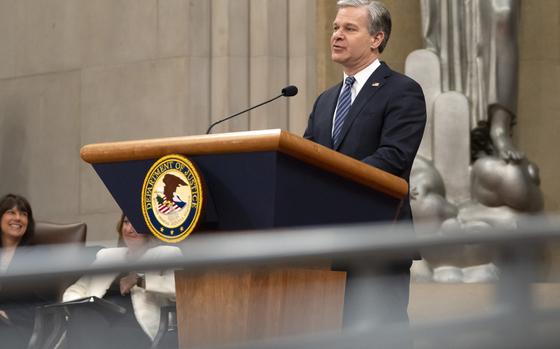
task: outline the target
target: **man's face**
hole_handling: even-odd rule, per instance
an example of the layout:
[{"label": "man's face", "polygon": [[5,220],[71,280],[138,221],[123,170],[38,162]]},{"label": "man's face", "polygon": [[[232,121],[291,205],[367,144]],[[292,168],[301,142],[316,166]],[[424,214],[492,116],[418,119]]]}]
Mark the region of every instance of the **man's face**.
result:
[{"label": "man's face", "polygon": [[352,75],[364,68],[378,56],[378,52],[377,48],[381,42],[378,37],[383,38],[383,34],[379,33],[375,36],[370,35],[368,29],[368,10],[364,7],[346,7],[339,9],[336,17],[333,23],[333,33],[331,37],[331,59],[335,62],[341,64],[347,74]]}]

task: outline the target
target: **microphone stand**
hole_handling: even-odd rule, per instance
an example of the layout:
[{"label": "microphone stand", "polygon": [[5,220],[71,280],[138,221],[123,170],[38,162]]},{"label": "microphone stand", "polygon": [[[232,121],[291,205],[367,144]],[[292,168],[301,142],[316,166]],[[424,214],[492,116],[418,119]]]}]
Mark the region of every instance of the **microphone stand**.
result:
[{"label": "microphone stand", "polygon": [[210,134],[210,132],[214,126],[230,119],[234,117],[244,113],[261,106],[265,104],[269,103],[285,95],[283,93],[271,99],[261,103],[248,109],[242,111],[230,116],[212,123],[209,127],[206,133],[206,134]]}]

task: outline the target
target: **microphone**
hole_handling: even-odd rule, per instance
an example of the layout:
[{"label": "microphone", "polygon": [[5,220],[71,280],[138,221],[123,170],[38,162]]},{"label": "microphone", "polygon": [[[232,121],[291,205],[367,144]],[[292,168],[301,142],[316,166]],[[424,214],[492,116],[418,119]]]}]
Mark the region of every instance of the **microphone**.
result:
[{"label": "microphone", "polygon": [[234,117],[266,104],[271,102],[283,96],[286,97],[291,97],[297,95],[298,91],[297,87],[293,85],[288,85],[290,86],[287,86],[281,90],[281,94],[271,99],[252,107],[225,118],[217,121],[211,124],[208,129],[206,133],[206,134],[210,134],[210,132],[214,126],[230,119]]},{"label": "microphone", "polygon": [[288,85],[290,86],[287,86],[281,90],[282,96],[289,97],[291,97],[297,95],[298,91],[298,89],[297,87],[293,85]]}]

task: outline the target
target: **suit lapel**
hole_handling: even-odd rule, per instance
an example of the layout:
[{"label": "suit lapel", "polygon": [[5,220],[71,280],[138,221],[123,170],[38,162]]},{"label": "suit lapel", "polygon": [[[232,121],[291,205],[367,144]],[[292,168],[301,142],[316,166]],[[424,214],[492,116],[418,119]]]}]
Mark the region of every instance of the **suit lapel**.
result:
[{"label": "suit lapel", "polygon": [[[339,143],[333,146],[333,150],[338,150],[343,141],[356,118],[361,112],[366,105],[384,85],[387,79],[392,73],[391,69],[386,64],[382,62],[380,66],[374,71],[360,91],[353,103],[345,120],[339,137]],[[332,125],[332,119],[331,121],[331,127]]]}]

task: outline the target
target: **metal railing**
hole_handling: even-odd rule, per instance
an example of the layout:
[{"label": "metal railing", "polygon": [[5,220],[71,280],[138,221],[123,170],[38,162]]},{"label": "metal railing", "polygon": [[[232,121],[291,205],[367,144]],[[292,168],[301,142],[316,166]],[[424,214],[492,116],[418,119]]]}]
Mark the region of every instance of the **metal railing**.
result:
[{"label": "metal railing", "polygon": [[[394,338],[410,337],[418,348],[560,348],[560,312],[556,309],[537,310],[533,305],[531,286],[538,272],[539,252],[545,245],[560,240],[560,225],[556,219],[534,218],[524,220],[516,230],[499,230],[450,236],[415,236],[410,226],[370,224],[318,227],[279,230],[204,234],[194,235],[179,245],[184,256],[149,262],[144,261],[91,265],[91,259],[82,258],[79,247],[61,246],[30,251],[25,262],[0,275],[0,283],[26,281],[47,276],[62,276],[143,270],[181,269],[198,271],[216,268],[245,268],[249,266],[306,265],[317,263],[336,263],[363,270],[370,270],[375,274],[380,266],[411,259],[421,250],[435,250],[467,245],[477,245],[494,250],[496,257],[496,263],[500,269],[500,277],[496,284],[496,307],[484,315],[459,318],[452,321],[410,324],[406,323],[369,324],[367,317],[353,322],[362,325],[348,328],[336,333],[325,333],[232,345],[237,348],[392,348],[401,346]],[[359,294],[357,302],[368,303],[369,294]]]}]

